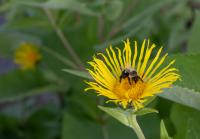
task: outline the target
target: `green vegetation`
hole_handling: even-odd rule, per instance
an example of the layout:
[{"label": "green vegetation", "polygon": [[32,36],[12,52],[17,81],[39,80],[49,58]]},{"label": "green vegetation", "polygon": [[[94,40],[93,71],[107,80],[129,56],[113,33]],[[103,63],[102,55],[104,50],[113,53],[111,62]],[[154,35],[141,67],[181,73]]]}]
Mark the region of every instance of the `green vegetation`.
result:
[{"label": "green vegetation", "polygon": [[[86,87],[84,80],[92,79],[85,69],[89,66],[87,63],[96,52],[104,52],[105,48],[110,45],[115,46],[122,46],[122,41],[128,38],[132,41],[136,40],[141,44],[143,39],[147,38],[156,44],[164,47],[164,52],[169,53],[169,60],[176,59],[175,67],[178,69],[181,76],[181,81],[177,81],[172,88],[164,90],[164,94],[160,94],[154,100],[147,105],[149,107],[134,114],[141,116],[137,119],[147,139],[196,139],[200,138],[200,48],[200,12],[200,0],[167,0],[99,0],[0,0],[0,139],[98,139],[132,139],[137,138],[134,132],[124,125],[130,126],[128,122],[123,116],[127,114],[116,108],[108,108],[108,106],[116,107],[116,105],[109,103],[103,103],[107,100],[102,97],[97,98],[94,93],[83,93]],[[35,69],[25,70],[21,70],[19,66],[13,63],[15,51],[22,42],[27,42],[32,43],[38,47],[42,56]],[[9,60],[12,66],[4,71],[5,65],[1,65],[1,60]],[[103,105],[99,110],[98,105]],[[115,117],[119,122],[111,117]]]}]

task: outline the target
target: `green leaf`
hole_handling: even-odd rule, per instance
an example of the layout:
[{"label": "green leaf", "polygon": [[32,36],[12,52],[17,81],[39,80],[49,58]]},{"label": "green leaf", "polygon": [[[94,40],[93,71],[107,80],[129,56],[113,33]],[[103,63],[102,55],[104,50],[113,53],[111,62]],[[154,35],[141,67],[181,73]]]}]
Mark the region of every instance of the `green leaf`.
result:
[{"label": "green leaf", "polygon": [[86,3],[81,2],[77,0],[50,0],[46,2],[43,6],[47,8],[56,9],[67,9],[69,10],[78,12],[82,14],[93,15],[97,15],[97,14],[87,7]]},{"label": "green leaf", "polygon": [[18,93],[14,92],[11,94],[7,94],[5,95],[1,94],[0,102],[11,101],[19,100],[24,98],[34,96],[45,93],[49,92],[50,93],[56,93],[58,91],[62,90],[60,86],[51,84],[47,85],[45,85],[40,87],[39,85],[39,87],[31,88],[25,92],[20,92]]},{"label": "green leaf", "polygon": [[81,137],[83,139],[90,139],[99,138],[97,139],[103,138],[101,134],[101,131],[97,124],[93,122],[89,121],[82,120],[78,120],[77,118],[72,116],[71,114],[65,113],[63,118],[64,118],[63,124],[62,139],[79,139]]},{"label": "green leaf", "polygon": [[140,11],[134,15],[128,18],[128,20],[123,23],[123,24],[118,27],[118,30],[122,30],[126,33],[120,36],[113,39],[105,42],[101,44],[96,45],[95,48],[97,50],[102,50],[112,44],[113,45],[118,45],[116,44],[121,43],[121,41],[126,39],[132,36],[135,37],[140,30],[144,31],[143,28],[149,25],[149,24],[152,20],[153,15],[156,14],[161,7],[174,1],[170,0],[165,0],[164,2],[162,1],[150,2],[152,3],[145,7],[144,6],[144,10]]},{"label": "green leaf", "polygon": [[38,7],[42,8],[42,4],[44,3],[36,2],[33,0],[28,1],[24,0],[20,0],[22,1],[16,1],[15,5],[16,4],[20,4],[18,5],[22,4],[21,5],[31,6]]},{"label": "green leaf", "polygon": [[200,91],[200,85],[199,87],[200,81],[199,79],[200,75],[200,63],[199,61],[200,57],[200,53],[198,53],[191,55],[187,55],[183,54],[172,56],[172,58],[176,60],[175,65],[176,68],[178,69],[181,76],[181,81],[177,81],[176,83],[177,85],[191,89],[193,89],[197,91]]},{"label": "green leaf", "polygon": [[64,119],[63,123],[62,134],[62,139],[80,139],[81,136],[81,139],[103,139],[107,137],[111,139],[120,139],[124,138],[129,139],[136,138],[132,130],[131,130],[127,127],[125,127],[117,121],[110,118],[107,120],[106,120],[104,124],[98,123],[94,121],[87,120],[82,117],[82,118],[74,116],[68,113],[65,113],[63,119]]},{"label": "green leaf", "polygon": [[64,69],[62,70],[70,74],[80,77],[88,79],[92,79],[92,78],[87,72],[83,71],[74,70],[70,69]]},{"label": "green leaf", "polygon": [[[60,129],[60,115],[61,113],[60,108],[56,101],[49,103],[43,103],[42,105],[35,107],[34,106],[36,106],[32,103],[35,98],[32,99],[30,98],[23,101],[15,102],[10,105],[10,107],[4,107],[4,109],[1,113],[0,115],[0,119],[1,131],[5,131],[6,129],[6,132],[1,132],[0,137],[1,138],[11,138],[20,139],[22,136],[27,137],[31,137],[28,139],[35,139],[33,138],[40,139],[54,139],[60,135],[60,130],[54,130],[56,129]],[[21,119],[23,119],[23,123],[30,128],[26,128],[23,130],[19,129],[19,125],[21,125]],[[45,101],[45,98],[41,99]],[[35,108],[29,108],[33,106],[34,107]]]},{"label": "green leaf", "polygon": [[190,36],[189,34],[188,47],[188,52],[192,53],[196,53],[200,51],[199,47],[200,41],[199,37],[200,35],[200,30],[199,32],[200,28],[200,13],[199,11],[195,11],[195,16],[194,25],[192,26],[192,30]]},{"label": "green leaf", "polygon": [[28,2],[26,1],[19,1],[18,4],[22,4],[31,6],[35,6],[41,8],[48,8],[58,10],[68,10],[81,13],[82,14],[84,14],[92,16],[97,16],[98,14],[89,8],[87,4],[83,2],[81,2],[78,0],[48,0],[47,2],[43,3],[41,3],[33,1]]},{"label": "green leaf", "polygon": [[174,86],[173,88],[167,89],[162,93],[157,96],[159,96],[172,101],[184,105],[200,110],[200,93],[198,92],[194,92],[196,91],[187,88],[183,88],[179,86]]},{"label": "green leaf", "polygon": [[151,113],[158,113],[158,111],[154,109],[150,108],[144,108],[139,110],[135,112],[131,109],[125,110],[118,108],[112,108],[100,106],[98,106],[99,108],[105,112],[119,121],[123,124],[127,126],[131,127],[130,123],[128,119],[130,116],[130,115],[134,117],[135,116],[140,116],[145,115]]},{"label": "green leaf", "polygon": [[111,108],[100,106],[98,106],[99,108],[105,112],[119,121],[123,124],[127,126],[131,126],[129,124],[128,118],[127,120],[128,112],[123,110],[119,108]]},{"label": "green leaf", "polygon": [[156,99],[156,96],[151,96],[153,97],[149,97],[143,104],[145,106],[147,106],[151,103]]},{"label": "green leaf", "polygon": [[[93,121],[83,116],[75,116],[70,113],[66,112],[64,114],[62,126],[62,139],[80,139],[81,136],[81,139],[104,139],[107,137],[110,139],[137,139],[137,138],[134,132],[130,128],[123,125],[112,117],[107,117],[103,123],[98,121]],[[159,120],[157,116],[153,115],[148,115],[143,117],[139,117],[139,121],[141,124],[141,128],[144,129],[144,132],[147,137],[151,139],[155,139],[159,138]],[[99,114],[97,118],[98,119],[101,115]],[[103,117],[105,116],[106,118],[105,114]]]},{"label": "green leaf", "polygon": [[135,27],[133,27],[135,28],[128,31],[130,32],[125,31],[128,32],[123,35],[120,35],[120,36],[113,39],[105,42],[101,44],[96,45],[95,48],[97,50],[102,50],[106,48],[107,47],[112,44],[113,45],[117,45],[117,44],[122,42],[122,40],[124,40],[128,38],[137,34],[137,32],[139,32],[145,25],[149,23],[151,19],[149,18],[151,17],[146,17],[148,18],[143,19],[143,21]]},{"label": "green leaf", "polygon": [[168,135],[168,133],[163,120],[161,120],[160,125],[160,139],[174,139],[172,138]]},{"label": "green leaf", "polygon": [[120,0],[109,0],[111,1],[107,1],[104,8],[104,13],[109,20],[113,20],[117,19],[120,15],[123,9],[123,2]]},{"label": "green leaf", "polygon": [[44,18],[45,17],[41,15],[41,18],[40,16],[32,17],[23,17],[17,20],[16,19],[12,19],[16,22],[13,22],[11,21],[6,24],[6,27],[9,28],[21,30],[25,30],[28,29],[26,30],[30,29],[30,25],[33,29],[34,28],[45,30],[51,29],[51,27],[48,21],[49,20],[43,20]]},{"label": "green leaf", "polygon": [[135,16],[134,16],[125,22],[122,27],[123,29],[131,27],[135,25],[140,25],[138,24],[142,23],[143,20],[148,17],[152,17],[153,15],[154,14],[163,6],[169,3],[170,2],[172,2],[172,0],[165,0],[167,1],[162,2],[164,1],[157,1],[154,3],[153,3],[150,5],[144,10]]},{"label": "green leaf", "polygon": [[137,110],[139,111],[134,112],[135,115],[140,116],[152,113],[157,113],[159,112],[155,109],[151,108],[143,108],[141,109]]},{"label": "green leaf", "polygon": [[38,71],[25,71],[15,70],[10,72],[9,72],[6,74],[0,76],[0,91],[1,89],[0,96],[0,101],[11,101],[16,99],[20,99],[25,97],[30,96],[36,95],[41,93],[52,92],[53,92],[64,89],[60,86],[54,83],[55,84],[50,84],[49,82],[45,80],[42,74]]},{"label": "green leaf", "polygon": [[67,58],[60,54],[55,51],[52,50],[47,47],[42,47],[40,48],[49,54],[62,62],[68,66],[72,68],[76,68],[76,65],[72,62],[70,61],[72,60],[67,59]]},{"label": "green leaf", "polygon": [[0,12],[4,12],[10,9],[12,5],[12,1],[8,2],[7,2],[0,5]]},{"label": "green leaf", "polygon": [[176,59],[175,67],[178,69],[181,76],[181,81],[177,81],[175,86],[172,88],[164,90],[164,93],[159,94],[159,96],[170,100],[187,106],[200,110],[200,85],[199,87],[200,81],[199,79],[200,75],[200,62],[199,64],[200,55],[198,52],[197,54],[191,55],[177,55],[173,56],[173,59]]},{"label": "green leaf", "polygon": [[199,127],[200,119],[200,111],[198,111],[194,109],[177,104],[174,104],[171,110],[170,120],[171,119],[175,127],[176,131],[174,138],[177,139],[198,139],[200,136],[200,125]]}]

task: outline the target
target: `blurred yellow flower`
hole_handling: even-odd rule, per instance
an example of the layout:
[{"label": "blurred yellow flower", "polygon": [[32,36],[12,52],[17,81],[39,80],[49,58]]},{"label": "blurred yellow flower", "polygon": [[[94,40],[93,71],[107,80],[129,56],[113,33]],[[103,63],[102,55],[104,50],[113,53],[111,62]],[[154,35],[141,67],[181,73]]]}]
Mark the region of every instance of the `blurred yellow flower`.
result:
[{"label": "blurred yellow flower", "polygon": [[41,54],[39,52],[38,48],[34,45],[30,43],[25,43],[27,42],[23,43],[16,49],[14,57],[14,62],[19,65],[20,65],[21,68],[25,70],[28,69],[34,69],[37,63],[41,58]]},{"label": "blurred yellow flower", "polygon": [[90,86],[84,90],[86,91],[91,89],[95,90],[98,94],[109,98],[108,102],[112,101],[123,106],[124,109],[131,105],[136,110],[143,107],[143,103],[150,97],[162,92],[163,88],[170,88],[172,83],[181,77],[177,72],[178,71],[176,68],[170,67],[174,64],[175,60],[171,61],[168,65],[163,68],[161,68],[168,54],[161,57],[162,47],[158,50],[154,58],[150,61],[150,57],[153,50],[156,46],[155,44],[150,45],[149,41],[144,40],[139,53],[137,43],[135,40],[134,51],[132,51],[128,38],[124,43],[124,49],[122,50],[116,47],[117,53],[112,46],[106,49],[106,54],[100,53],[97,54],[98,57],[94,56],[92,61],[88,62],[91,65],[92,69],[87,69],[94,80],[95,81],[85,82]]}]

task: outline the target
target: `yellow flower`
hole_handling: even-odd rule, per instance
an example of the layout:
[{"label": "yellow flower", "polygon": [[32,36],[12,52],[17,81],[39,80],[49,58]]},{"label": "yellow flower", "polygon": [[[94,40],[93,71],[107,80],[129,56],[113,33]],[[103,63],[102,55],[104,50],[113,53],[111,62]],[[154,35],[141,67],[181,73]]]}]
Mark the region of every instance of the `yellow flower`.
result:
[{"label": "yellow flower", "polygon": [[16,49],[14,57],[14,62],[19,65],[20,65],[21,68],[25,70],[28,69],[34,69],[37,63],[41,58],[41,54],[40,54],[38,49],[35,45],[28,43],[23,43]]},{"label": "yellow flower", "polygon": [[162,92],[163,88],[170,88],[172,83],[176,81],[176,80],[180,78],[179,74],[177,73],[177,69],[172,67],[175,61],[175,60],[171,61],[168,65],[163,68],[161,68],[168,54],[161,57],[162,47],[158,50],[156,55],[151,61],[149,60],[153,50],[157,46],[154,44],[150,45],[148,41],[144,40],[139,53],[137,43],[135,40],[134,51],[132,51],[128,38],[124,43],[124,49],[122,50],[116,47],[116,52],[112,46],[106,49],[106,54],[100,53],[97,54],[98,57],[94,56],[92,61],[88,62],[91,65],[92,69],[87,69],[94,80],[95,81],[85,82],[90,86],[84,90],[86,91],[91,89],[95,90],[98,94],[109,98],[108,102],[112,101],[121,105],[126,109],[130,104],[136,110],[143,107],[143,103],[150,97]]}]

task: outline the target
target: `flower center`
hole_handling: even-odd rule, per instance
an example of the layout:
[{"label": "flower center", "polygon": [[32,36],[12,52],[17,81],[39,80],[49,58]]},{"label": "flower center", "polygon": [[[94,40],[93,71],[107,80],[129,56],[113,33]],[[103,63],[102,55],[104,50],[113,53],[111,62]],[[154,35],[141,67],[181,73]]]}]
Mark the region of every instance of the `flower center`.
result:
[{"label": "flower center", "polygon": [[140,98],[144,91],[147,85],[148,84],[144,82],[140,80],[139,79],[136,83],[133,81],[132,80],[130,85],[130,80],[129,82],[128,78],[125,78],[120,81],[122,82],[118,81],[116,82],[113,88],[113,92],[115,92],[115,94],[120,98],[118,99],[123,99],[136,100]]},{"label": "flower center", "polygon": [[35,52],[30,52],[28,53],[27,53],[26,57],[28,62],[32,63],[33,64],[37,62],[38,59],[39,61],[39,55]]}]

